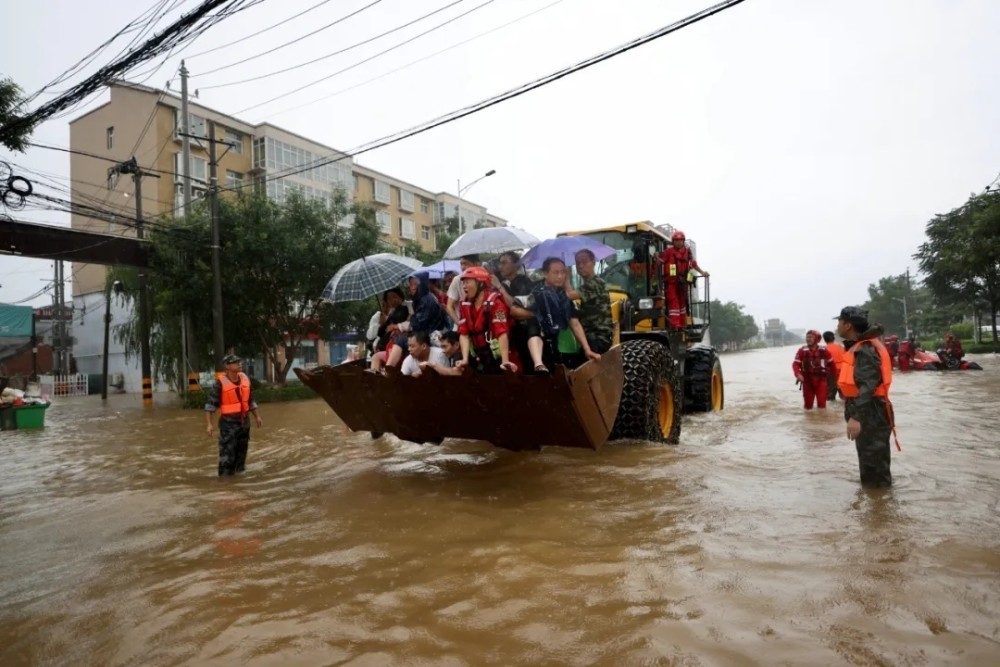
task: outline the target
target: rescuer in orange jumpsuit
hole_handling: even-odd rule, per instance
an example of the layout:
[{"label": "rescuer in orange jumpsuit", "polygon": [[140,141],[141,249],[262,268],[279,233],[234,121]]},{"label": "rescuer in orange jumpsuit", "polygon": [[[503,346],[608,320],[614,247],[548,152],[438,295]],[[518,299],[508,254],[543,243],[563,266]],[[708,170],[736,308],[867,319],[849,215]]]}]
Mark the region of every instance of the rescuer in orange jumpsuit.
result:
[{"label": "rescuer in orange jumpsuit", "polygon": [[814,401],[819,409],[826,409],[828,390],[827,384],[829,373],[834,364],[831,356],[828,350],[818,344],[822,338],[818,331],[810,330],[806,335],[806,345],[801,347],[797,352],[792,368],[797,380],[801,384],[804,398],[804,407],[808,410],[812,410]]}]

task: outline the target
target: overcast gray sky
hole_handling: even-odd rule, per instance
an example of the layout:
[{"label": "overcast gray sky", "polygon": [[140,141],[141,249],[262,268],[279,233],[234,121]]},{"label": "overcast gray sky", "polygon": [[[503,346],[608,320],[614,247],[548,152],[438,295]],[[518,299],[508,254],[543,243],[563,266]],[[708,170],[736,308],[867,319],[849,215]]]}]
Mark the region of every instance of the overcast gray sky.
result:
[{"label": "overcast gray sky", "polygon": [[[520,98],[359,158],[358,162],[435,191],[454,191],[457,177],[467,182],[491,168],[498,173],[472,188],[467,197],[542,238],[569,229],[644,219],[672,223],[698,242],[700,263],[712,273],[713,296],[743,304],[756,318],[782,317],[790,327],[827,328],[843,304],[864,302],[868,283],[917,265],[911,258],[930,216],[961,204],[972,191],[981,191],[1000,171],[1000,3],[993,0],[749,0],[729,11]],[[502,91],[708,7],[710,0],[563,0],[529,18],[384,78],[322,101],[315,101],[551,4],[553,0],[497,0],[446,27],[328,81],[240,115],[253,122],[267,120],[343,151]],[[349,66],[439,22],[482,4],[484,0],[466,0],[427,21],[342,55],[262,81],[214,89],[206,88],[297,64],[377,34],[441,6],[450,0],[387,0],[335,27],[265,57],[210,75],[197,74],[289,41],[372,1],[333,0],[308,15],[235,46],[187,60],[202,103],[230,114]],[[87,2],[47,0],[4,7],[5,37],[0,46],[1,71],[32,93],[152,4],[152,0]],[[189,54],[245,36],[315,4],[318,0],[269,0],[219,25],[188,49]],[[45,285],[51,262],[0,257],[0,301],[17,301]],[[33,148],[28,154],[1,158],[68,178],[69,156]],[[65,118],[39,127],[34,140],[68,147],[68,126]],[[183,54],[176,54],[149,84],[160,86],[173,75]],[[68,216],[39,212],[30,218],[68,225]]]}]

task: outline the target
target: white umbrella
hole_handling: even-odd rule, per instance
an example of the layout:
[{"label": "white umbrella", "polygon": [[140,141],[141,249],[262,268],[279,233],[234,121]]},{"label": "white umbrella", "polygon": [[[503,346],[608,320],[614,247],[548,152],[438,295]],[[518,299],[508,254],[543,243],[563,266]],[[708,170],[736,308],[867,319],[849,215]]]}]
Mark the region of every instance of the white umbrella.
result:
[{"label": "white umbrella", "polygon": [[525,231],[515,227],[486,227],[472,230],[465,233],[455,240],[444,253],[445,258],[454,259],[469,255],[485,253],[498,253],[513,250],[520,250],[534,246],[540,242],[535,236]]},{"label": "white umbrella", "polygon": [[381,253],[361,258],[344,265],[332,278],[322,293],[322,299],[335,303],[357,301],[372,297],[398,285],[400,281],[422,265],[419,260],[388,253]]}]

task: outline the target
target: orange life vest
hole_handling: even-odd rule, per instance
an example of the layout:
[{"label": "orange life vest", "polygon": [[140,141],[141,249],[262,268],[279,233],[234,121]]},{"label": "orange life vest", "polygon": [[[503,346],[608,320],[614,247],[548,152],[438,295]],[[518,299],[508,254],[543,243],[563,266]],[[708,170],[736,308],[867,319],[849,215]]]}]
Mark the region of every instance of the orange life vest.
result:
[{"label": "orange life vest", "polygon": [[839,368],[842,362],[845,352],[843,346],[835,341],[826,345],[827,350],[829,351],[835,365]]},{"label": "orange life vest", "polygon": [[239,384],[232,383],[225,374],[220,376],[222,390],[220,400],[220,412],[222,416],[233,415],[239,415],[242,419],[251,410],[249,401],[251,389],[250,381],[247,375],[239,372]]},{"label": "orange life vest", "polygon": [[881,341],[875,338],[858,341],[850,350],[844,353],[840,367],[838,382],[839,388],[845,398],[853,398],[859,396],[859,389],[855,383],[854,377],[855,357],[855,352],[862,344],[871,344],[877,349],[880,360],[882,382],[874,389],[873,396],[887,398],[892,379],[892,361],[886,348]]}]

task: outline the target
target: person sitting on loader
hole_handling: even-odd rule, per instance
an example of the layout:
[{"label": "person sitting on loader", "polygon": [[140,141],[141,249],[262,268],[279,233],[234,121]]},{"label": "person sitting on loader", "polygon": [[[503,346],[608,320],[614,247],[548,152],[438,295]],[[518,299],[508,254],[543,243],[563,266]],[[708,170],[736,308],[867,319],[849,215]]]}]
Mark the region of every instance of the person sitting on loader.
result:
[{"label": "person sitting on loader", "polygon": [[600,361],[601,356],[592,350],[571,301],[565,290],[568,273],[565,263],[557,257],[549,257],[543,263],[544,281],[532,290],[533,303],[529,309],[514,307],[511,312],[518,320],[534,317],[538,320],[541,335],[529,338],[528,345],[535,373],[550,373],[550,366],[555,364],[574,365],[579,361],[579,350],[589,360]]},{"label": "person sitting on loader", "polygon": [[600,355],[608,351],[612,344],[614,333],[614,325],[610,297],[605,281],[595,273],[596,261],[594,253],[587,248],[576,253],[575,258],[577,272],[582,281],[579,292],[567,289],[567,293],[571,299],[581,301],[578,310],[580,320],[591,349]]},{"label": "person sitting on loader", "polygon": [[459,333],[452,331],[446,331],[440,335],[441,352],[443,352],[445,359],[444,363],[434,363],[430,361],[420,363],[421,370],[429,368],[441,375],[461,375],[462,371],[461,368],[456,368],[456,363],[462,359]]},{"label": "person sitting on loader", "polygon": [[386,313],[377,330],[373,350],[371,365],[372,370],[379,371],[385,365],[394,345],[394,340],[398,335],[398,327],[409,319],[410,315],[409,310],[405,304],[402,290],[397,287],[384,291],[383,297]]},{"label": "person sitting on loader", "polygon": [[398,366],[402,359],[404,350],[407,346],[405,334],[415,331],[422,331],[428,334],[429,339],[434,342],[437,337],[437,332],[449,329],[450,325],[444,309],[430,290],[429,274],[424,270],[415,274],[409,278],[409,288],[413,304],[413,313],[409,320],[400,324],[397,329],[400,335],[394,339],[395,345],[389,353],[386,364],[390,366]]},{"label": "person sitting on loader", "polygon": [[443,351],[439,348],[431,346],[428,334],[423,331],[414,331],[408,335],[408,350],[409,354],[402,363],[401,372],[404,375],[419,377],[426,363],[441,365],[446,364],[446,358]]},{"label": "person sitting on loader", "polygon": [[491,276],[485,268],[477,266],[465,270],[460,276],[465,296],[459,307],[458,329],[462,358],[455,366],[459,369],[471,364],[478,373],[495,374],[505,371],[517,372],[519,366],[510,360],[509,329],[510,323],[509,310],[501,295],[490,287]]},{"label": "person sitting on loader", "polygon": [[[499,291],[509,309],[517,305],[525,305],[518,303],[518,297],[525,299],[530,296],[534,286],[529,278],[521,272],[520,255],[512,250],[501,254],[498,259],[499,276],[495,274],[491,276],[493,288]],[[541,335],[537,320],[533,318],[516,320],[510,327],[510,338],[512,349],[516,351],[520,360],[531,358],[527,342],[533,337]]]}]

